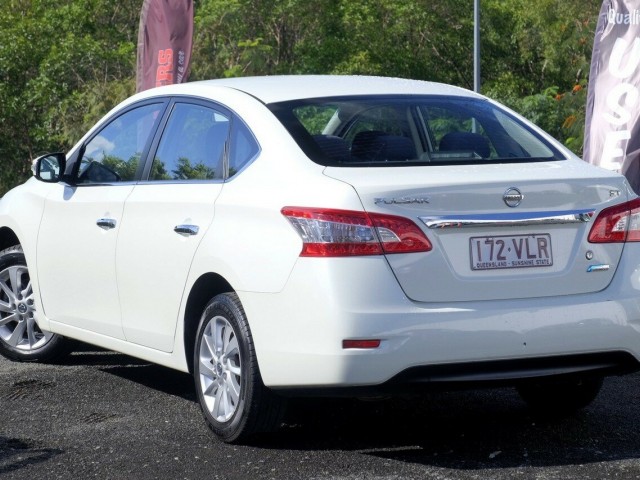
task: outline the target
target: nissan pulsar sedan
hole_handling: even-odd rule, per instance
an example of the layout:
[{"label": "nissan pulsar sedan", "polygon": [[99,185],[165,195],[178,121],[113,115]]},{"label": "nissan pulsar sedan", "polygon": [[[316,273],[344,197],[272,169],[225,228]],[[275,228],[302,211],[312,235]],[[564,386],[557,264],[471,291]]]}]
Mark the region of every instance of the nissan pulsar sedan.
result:
[{"label": "nissan pulsar sedan", "polygon": [[52,361],[67,353],[72,338],[192,374],[204,417],[216,436],[227,442],[242,442],[257,432],[272,430],[280,424],[287,397],[299,395],[344,395],[362,397],[421,391],[423,387],[513,385],[532,408],[566,414],[590,404],[606,376],[638,371],[640,356],[640,203],[623,176],[586,164],[545,133],[511,111],[480,95],[452,86],[393,78],[333,76],[277,76],[215,80],[163,87],[135,95],[112,110],[67,153],[45,154],[34,162],[35,177],[8,193],[0,202],[0,353],[15,361]]}]

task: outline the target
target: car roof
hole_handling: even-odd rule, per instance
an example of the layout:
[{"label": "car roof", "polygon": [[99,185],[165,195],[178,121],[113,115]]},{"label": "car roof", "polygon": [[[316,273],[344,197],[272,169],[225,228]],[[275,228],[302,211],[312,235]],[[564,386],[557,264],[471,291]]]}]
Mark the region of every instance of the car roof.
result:
[{"label": "car roof", "polygon": [[226,88],[241,91],[256,98],[266,104],[300,99],[360,95],[445,95],[484,98],[472,92],[455,86],[431,82],[398,78],[369,76],[325,75],[281,75],[275,76],[238,77],[192,82],[153,89],[147,91],[150,97],[161,93],[165,95],[182,94],[188,94],[190,90],[207,91],[210,86],[212,90]]}]

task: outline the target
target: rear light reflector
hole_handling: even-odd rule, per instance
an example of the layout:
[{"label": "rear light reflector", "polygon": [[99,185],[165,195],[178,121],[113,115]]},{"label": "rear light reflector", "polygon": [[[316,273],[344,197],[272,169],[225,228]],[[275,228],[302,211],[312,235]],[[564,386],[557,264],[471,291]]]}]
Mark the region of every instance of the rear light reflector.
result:
[{"label": "rear light reflector", "polygon": [[640,197],[620,205],[618,205],[604,209],[598,216],[590,232],[588,240],[592,243],[612,243],[635,242],[640,241]]},{"label": "rear light reflector", "polygon": [[378,339],[368,339],[366,340],[343,340],[342,345],[344,349],[374,349],[379,347],[382,341]]},{"label": "rear light reflector", "polygon": [[373,255],[396,253],[424,252],[432,250],[432,245],[419,227],[409,219],[397,216],[346,210],[299,207],[285,207],[280,211],[288,219],[303,241],[301,256],[316,257],[327,257]]}]

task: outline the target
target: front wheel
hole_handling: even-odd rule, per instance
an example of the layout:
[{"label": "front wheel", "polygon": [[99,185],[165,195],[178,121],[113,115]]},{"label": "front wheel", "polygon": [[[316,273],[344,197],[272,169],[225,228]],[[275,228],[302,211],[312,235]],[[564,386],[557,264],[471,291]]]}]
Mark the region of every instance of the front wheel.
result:
[{"label": "front wheel", "polygon": [[256,433],[274,430],[279,425],[284,413],[285,403],[283,399],[273,393],[263,385],[259,370],[251,332],[243,308],[236,293],[226,293],[214,297],[205,307],[197,333],[194,352],[194,376],[197,395],[204,416],[209,426],[216,436],[227,443],[239,443],[245,441]]},{"label": "front wheel", "polygon": [[7,358],[15,361],[30,362],[44,362],[57,360],[69,352],[69,345],[64,338],[50,332],[40,329],[34,318],[34,294],[24,254],[21,247],[17,245],[0,252],[0,354]]},{"label": "front wheel", "polygon": [[588,406],[597,396],[602,386],[603,378],[594,378],[536,381],[527,382],[517,387],[518,392],[524,401],[537,413],[555,416],[566,416]]}]

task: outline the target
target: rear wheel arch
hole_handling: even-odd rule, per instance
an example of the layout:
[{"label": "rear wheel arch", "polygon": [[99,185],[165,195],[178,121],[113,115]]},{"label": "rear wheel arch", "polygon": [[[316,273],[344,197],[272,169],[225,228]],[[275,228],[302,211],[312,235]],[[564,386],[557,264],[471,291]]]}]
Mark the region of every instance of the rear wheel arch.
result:
[{"label": "rear wheel arch", "polygon": [[15,233],[11,228],[7,227],[0,227],[0,251],[4,250],[10,247],[20,245],[21,243]]},{"label": "rear wheel arch", "polygon": [[204,309],[196,336],[194,355],[194,377],[196,392],[201,409],[209,427],[218,438],[228,443],[243,443],[259,432],[270,432],[278,428],[284,416],[287,401],[264,386],[261,377],[251,333],[244,310],[236,292],[217,294],[210,300]]},{"label": "rear wheel arch", "polygon": [[194,348],[197,331],[201,317],[206,306],[212,298],[219,294],[224,293],[233,292],[234,290],[230,284],[221,275],[214,273],[208,273],[201,276],[195,283],[190,291],[186,306],[184,322],[184,333],[183,337],[185,353],[190,374],[193,373],[193,366]]}]

